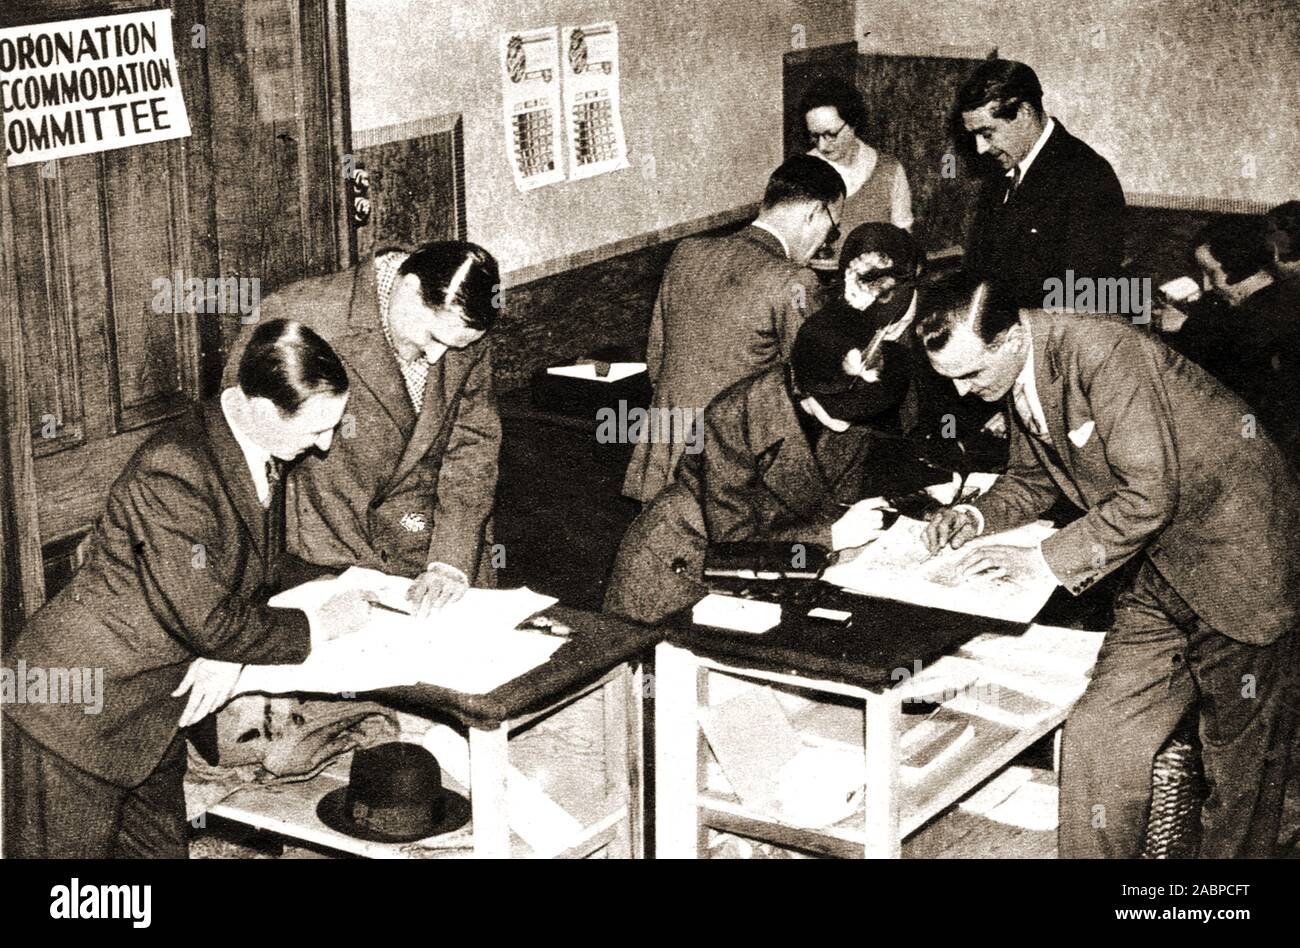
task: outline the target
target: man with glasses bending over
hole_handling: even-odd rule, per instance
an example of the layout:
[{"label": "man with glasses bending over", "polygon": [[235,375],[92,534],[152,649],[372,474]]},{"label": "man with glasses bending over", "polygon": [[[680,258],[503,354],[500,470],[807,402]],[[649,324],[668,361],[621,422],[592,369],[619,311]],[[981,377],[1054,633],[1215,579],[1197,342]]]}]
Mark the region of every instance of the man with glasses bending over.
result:
[{"label": "man with glasses bending over", "polygon": [[789,359],[799,327],[819,303],[819,283],[807,262],[838,226],[846,194],[841,176],[825,162],[808,154],[790,157],[770,175],[756,221],[733,235],[682,240],[668,263],[652,314],[646,357],[653,394],[651,413],[675,420],[673,425],[660,425],[655,438],[638,441],[623,486],[624,495],[646,503],[672,481],[676,463],[687,450],[698,450],[694,423],[715,395],[735,382]]}]

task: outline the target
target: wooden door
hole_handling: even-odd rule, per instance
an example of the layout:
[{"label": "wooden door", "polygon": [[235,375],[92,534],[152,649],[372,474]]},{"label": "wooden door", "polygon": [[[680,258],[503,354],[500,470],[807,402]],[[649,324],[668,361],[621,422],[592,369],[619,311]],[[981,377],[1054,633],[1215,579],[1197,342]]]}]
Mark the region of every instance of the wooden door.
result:
[{"label": "wooden door", "polygon": [[4,362],[0,427],[0,478],[12,506],[0,519],[5,612],[30,613],[72,573],[82,541],[101,512],[107,491],[131,455],[163,422],[216,391],[225,341],[238,329],[241,313],[207,300],[197,314],[163,289],[193,277],[212,287],[232,276],[255,282],[259,296],[284,283],[347,265],[352,238],[343,209],[341,164],[348,137],[340,12],[336,0],[41,0],[6,0],[0,27],[170,7],[179,77],[192,129],[191,137],[0,171],[0,359]]}]

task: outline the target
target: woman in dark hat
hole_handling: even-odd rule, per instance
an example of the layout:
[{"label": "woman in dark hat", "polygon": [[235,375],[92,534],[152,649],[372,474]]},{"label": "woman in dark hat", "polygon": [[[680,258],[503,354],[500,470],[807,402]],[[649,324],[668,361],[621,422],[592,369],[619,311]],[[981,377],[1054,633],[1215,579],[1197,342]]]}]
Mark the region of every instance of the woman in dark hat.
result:
[{"label": "woman in dark hat", "polygon": [[916,308],[916,290],[921,268],[918,250],[910,234],[888,223],[871,222],[856,227],[845,240],[838,265],[837,280],[828,291],[824,310],[869,333],[883,331],[886,341],[896,342],[904,337]]},{"label": "woman in dark hat", "polygon": [[[816,375],[806,381],[827,392],[852,383],[863,389],[863,396],[882,406],[900,407],[907,392],[915,360],[909,355],[910,337],[908,332],[915,310],[919,263],[916,247],[908,232],[887,223],[871,222],[855,228],[845,240],[836,281],[828,288],[827,299],[819,313],[834,331],[818,333],[815,337],[822,348],[808,363],[808,370]],[[874,415],[875,425],[896,429],[899,417],[883,410]],[[839,359],[833,357],[836,348],[842,353]]]},{"label": "woman in dark hat", "polygon": [[635,621],[656,622],[695,603],[708,592],[702,577],[709,543],[760,540],[785,540],[839,549],[858,546],[873,538],[883,519],[876,501],[861,501],[864,471],[875,441],[863,425],[896,410],[899,387],[847,374],[842,367],[862,344],[861,328],[828,312],[812,316],[799,331],[789,365],[776,366],[729,386],[704,410],[699,451],[684,454],[672,482],[655,496],[629,528],[618,553],[607,590],[604,609]]}]

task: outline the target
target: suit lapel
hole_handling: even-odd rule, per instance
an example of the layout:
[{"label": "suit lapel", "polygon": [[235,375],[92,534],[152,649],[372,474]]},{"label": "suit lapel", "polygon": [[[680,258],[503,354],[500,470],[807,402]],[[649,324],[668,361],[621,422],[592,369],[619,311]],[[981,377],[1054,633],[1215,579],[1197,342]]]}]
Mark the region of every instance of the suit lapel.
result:
[{"label": "suit lapel", "polygon": [[1034,373],[1038,399],[1043,412],[1049,436],[1053,444],[1059,448],[1065,441],[1065,426],[1063,416],[1063,386],[1061,382],[1061,368],[1059,356],[1056,346],[1052,344],[1051,323],[1046,320],[1026,320],[1034,349],[1035,367]]},{"label": "suit lapel", "polygon": [[[1064,385],[1062,379],[1063,370],[1053,320],[1043,313],[1039,318],[1023,319],[1031,334],[1035,361],[1034,372],[1036,392],[1043,413],[1051,443],[1050,449],[1026,432],[1040,460],[1046,464],[1049,471],[1059,472],[1057,483],[1073,503],[1082,507],[1082,498],[1076,482],[1069,456],[1069,445],[1064,414]],[[1012,405],[1011,414],[1019,420],[1019,416]]]},{"label": "suit lapel", "polygon": [[1036,192],[1048,190],[1051,183],[1052,169],[1056,165],[1059,152],[1068,135],[1060,121],[1054,119],[1055,123],[1053,130],[1008,201],[1007,206],[1033,200]]},{"label": "suit lapel", "polygon": [[222,410],[219,397],[202,403],[202,417],[208,436],[210,451],[220,479],[231,502],[240,515],[257,548],[265,554],[264,546],[265,510],[258,498],[246,457],[236,441]]},{"label": "suit lapel", "polygon": [[336,341],[335,345],[354,377],[368,388],[396,426],[403,432],[410,430],[414,419],[414,411],[396,358],[382,328],[377,295],[374,261],[368,261],[358,266],[354,280],[348,337]]},{"label": "suit lapel", "polygon": [[457,398],[468,372],[474,361],[474,355],[468,350],[454,350],[448,349],[438,362],[429,369],[422,407],[414,428],[396,468],[390,486],[398,484],[428,452],[450,420],[447,415],[452,402]]}]

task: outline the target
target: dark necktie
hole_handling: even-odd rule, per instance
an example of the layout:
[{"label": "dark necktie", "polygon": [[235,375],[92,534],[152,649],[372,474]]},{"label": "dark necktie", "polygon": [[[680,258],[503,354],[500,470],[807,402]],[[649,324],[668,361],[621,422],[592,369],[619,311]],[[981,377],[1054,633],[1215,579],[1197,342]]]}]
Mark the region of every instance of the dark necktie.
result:
[{"label": "dark necktie", "polygon": [[1021,172],[1020,165],[1013,166],[1012,172],[1002,203],[1006,204],[1014,193],[1019,183]]},{"label": "dark necktie", "polygon": [[268,501],[265,520],[264,569],[264,580],[271,584],[275,576],[273,567],[283,551],[284,537],[285,497],[283,473],[284,462],[276,458],[269,458],[266,463],[266,471],[268,487]]}]

